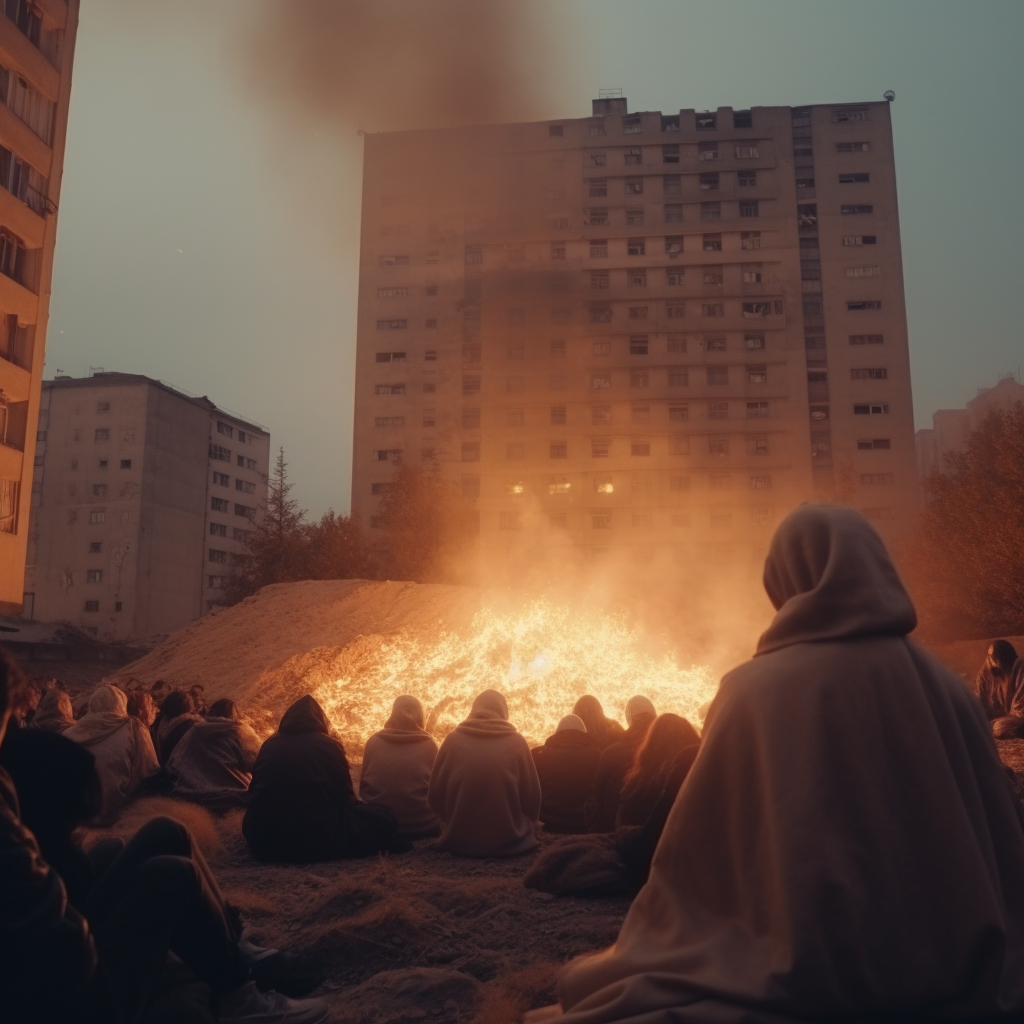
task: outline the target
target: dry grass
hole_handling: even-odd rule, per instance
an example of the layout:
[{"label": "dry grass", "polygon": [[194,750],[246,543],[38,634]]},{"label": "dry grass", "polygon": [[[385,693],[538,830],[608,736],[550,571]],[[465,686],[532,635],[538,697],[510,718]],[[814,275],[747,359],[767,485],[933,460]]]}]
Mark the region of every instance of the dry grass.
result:
[{"label": "dry grass", "polygon": [[526,1011],[555,1000],[554,988],[557,974],[561,966],[560,962],[547,960],[535,962],[526,967],[504,972],[492,982],[485,986],[479,1007],[469,1024],[520,1024]]}]

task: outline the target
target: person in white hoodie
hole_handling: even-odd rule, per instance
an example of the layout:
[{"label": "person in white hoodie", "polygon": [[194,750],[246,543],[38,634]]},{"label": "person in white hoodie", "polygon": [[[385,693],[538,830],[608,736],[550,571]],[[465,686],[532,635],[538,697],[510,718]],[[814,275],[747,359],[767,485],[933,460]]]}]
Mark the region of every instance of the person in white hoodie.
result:
[{"label": "person in white hoodie", "polygon": [[438,845],[449,852],[470,857],[506,857],[529,852],[538,845],[537,833],[541,804],[541,787],[528,743],[508,720],[507,702],[498,691],[486,690],[475,699],[469,717],[443,740],[430,778],[429,805],[444,825]]},{"label": "person in white hoodie", "polygon": [[365,748],[360,776],[359,795],[364,802],[386,807],[399,821],[399,837],[409,840],[438,836],[441,829],[440,822],[428,804],[429,781],[438,751],[437,742],[424,730],[425,716],[423,705],[415,696],[403,695],[394,700],[392,712],[383,729],[370,737]]}]

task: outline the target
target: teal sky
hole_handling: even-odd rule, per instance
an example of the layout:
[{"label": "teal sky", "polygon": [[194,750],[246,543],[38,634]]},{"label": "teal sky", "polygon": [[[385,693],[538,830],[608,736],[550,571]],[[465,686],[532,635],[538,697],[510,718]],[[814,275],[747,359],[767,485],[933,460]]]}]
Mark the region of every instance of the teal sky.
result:
[{"label": "teal sky", "polygon": [[[46,369],[80,375],[97,366],[158,377],[264,424],[286,451],[297,497],[311,511],[348,510],[359,199],[360,141],[351,128],[248,96],[238,48],[255,0],[83,0],[71,108]],[[1024,366],[1024,342],[1016,305],[1024,274],[1024,200],[1019,177],[1024,169],[1024,2],[774,0],[697,2],[673,0],[545,0],[540,23],[551,79],[544,102],[546,117],[586,116],[598,88],[618,86],[636,111],[879,100],[887,88],[897,92],[893,114],[917,424],[925,427],[936,408],[960,406],[1000,374]]]}]

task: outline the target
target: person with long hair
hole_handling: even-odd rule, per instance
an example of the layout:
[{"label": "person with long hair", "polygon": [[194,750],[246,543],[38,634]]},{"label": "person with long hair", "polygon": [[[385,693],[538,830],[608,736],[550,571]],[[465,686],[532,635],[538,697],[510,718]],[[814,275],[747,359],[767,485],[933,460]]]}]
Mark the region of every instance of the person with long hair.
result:
[{"label": "person with long hair", "polygon": [[625,730],[619,722],[606,716],[598,698],[590,694],[579,697],[571,712],[584,723],[588,737],[599,750],[603,750],[623,737]]},{"label": "person with long hair", "polygon": [[692,725],[683,717],[666,712],[656,718],[638,749],[633,763],[625,777],[616,818],[616,828],[644,825],[671,782],[674,788],[673,797],[681,785],[699,749],[700,737]]},{"label": "person with long hair", "polygon": [[1012,709],[1014,693],[1010,691],[1014,668],[1018,660],[1017,652],[1011,643],[1004,639],[996,639],[989,644],[984,661],[973,683],[973,690],[980,699],[990,721],[1010,716]]}]

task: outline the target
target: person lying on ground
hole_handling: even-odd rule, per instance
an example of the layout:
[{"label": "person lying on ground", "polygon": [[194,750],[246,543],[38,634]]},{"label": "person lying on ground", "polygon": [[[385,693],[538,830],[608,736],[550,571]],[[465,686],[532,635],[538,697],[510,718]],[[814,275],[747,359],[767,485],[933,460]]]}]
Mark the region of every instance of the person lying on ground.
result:
[{"label": "person lying on ground", "polygon": [[540,819],[547,832],[576,834],[588,832],[585,814],[585,805],[590,796],[602,751],[588,733],[586,725],[577,715],[571,714],[560,719],[554,734],[547,738],[544,744],[531,751],[540,783],[542,797]]},{"label": "person lying on ground", "polygon": [[277,732],[263,743],[252,769],[252,776],[242,831],[255,858],[271,862],[303,863],[368,856],[381,852],[407,852],[412,845],[397,837],[398,823],[393,814],[384,807],[361,803],[355,796],[348,762],[341,742],[330,734],[330,727],[322,708],[312,696],[304,696],[290,706],[282,716]]},{"label": "person lying on ground", "polygon": [[[11,983],[3,988],[4,1019],[28,1024],[142,1024],[169,952],[173,952],[211,989],[220,1021],[256,1024],[318,1024],[327,1017],[327,1005],[317,1001],[293,1001],[275,992],[259,992],[248,960],[266,960],[256,947],[249,947],[248,958],[239,945],[237,924],[230,919],[217,884],[186,828],[168,819],[154,819],[128,843],[86,895],[82,913],[70,905],[60,875],[43,859],[36,838],[21,820],[17,792],[7,771],[0,766],[0,960]],[[21,680],[12,660],[0,649],[0,742],[4,738],[10,718],[9,693]],[[39,732],[34,740],[68,743],[63,737]]]},{"label": "person lying on ground", "polygon": [[151,728],[151,734],[160,765],[165,765],[176,745],[187,732],[202,719],[196,711],[192,695],[187,691],[176,689],[168,692],[161,702],[159,710]]},{"label": "person lying on ground", "polygon": [[122,807],[138,790],[146,778],[154,774],[159,768],[149,733],[140,721],[127,715],[127,698],[124,692],[106,683],[97,688],[89,698],[87,714],[62,734],[86,748],[94,755],[102,793],[98,819],[102,824],[114,821]]},{"label": "person lying on ground", "polygon": [[560,1004],[527,1018],[534,1021],[562,1016],[566,1024],[658,1021],[775,1024],[790,1020],[1020,1020],[1024,1009],[1024,823],[980,704],[952,671],[908,638],[917,616],[881,539],[862,514],[844,507],[804,505],[783,519],[771,541],[763,582],[777,614],[759,642],[755,657],[726,675],[707,715],[699,754],[677,797],[655,853],[649,880],[632,904],[613,947],[570,963],[558,981]]},{"label": "person lying on ground", "polygon": [[619,722],[605,716],[602,706],[597,698],[591,695],[584,695],[578,699],[571,712],[582,720],[586,726],[587,734],[601,751],[623,737],[625,731]]},{"label": "person lying on ground", "polygon": [[68,692],[59,686],[54,686],[47,691],[41,699],[32,723],[33,728],[50,732],[61,733],[75,724],[72,701]]},{"label": "person lying on ground", "polygon": [[657,717],[637,751],[633,763],[625,777],[616,817],[616,828],[644,825],[664,793],[667,779],[678,777],[677,791],[697,754],[701,737],[686,719],[667,712]]},{"label": "person lying on ground", "polygon": [[592,795],[587,805],[587,819],[590,830],[596,832],[610,832],[614,830],[622,788],[626,775],[633,763],[636,752],[656,717],[654,705],[645,696],[635,696],[627,702],[625,711],[628,727],[621,739],[608,746],[602,753],[595,779]]},{"label": "person lying on ground", "polygon": [[166,764],[167,771],[173,780],[172,796],[198,803],[218,811],[244,805],[251,779],[251,771],[260,747],[259,739],[251,727],[242,718],[234,701],[224,699],[213,702],[204,720],[194,724],[175,746]]},{"label": "person lying on ground", "polygon": [[430,807],[443,823],[439,847],[455,854],[472,857],[505,857],[524,853],[536,848],[541,800],[540,784],[527,742],[509,721],[506,699],[495,690],[486,690],[475,699],[469,716],[444,739],[431,774],[428,797]]},{"label": "person lying on ground", "polygon": [[383,729],[370,737],[366,744],[360,776],[359,795],[366,803],[386,807],[398,820],[400,837],[411,840],[435,836],[440,833],[440,822],[427,803],[430,776],[438,751],[437,743],[425,730],[425,713],[421,702],[413,696],[400,696],[394,701],[392,712]]}]

